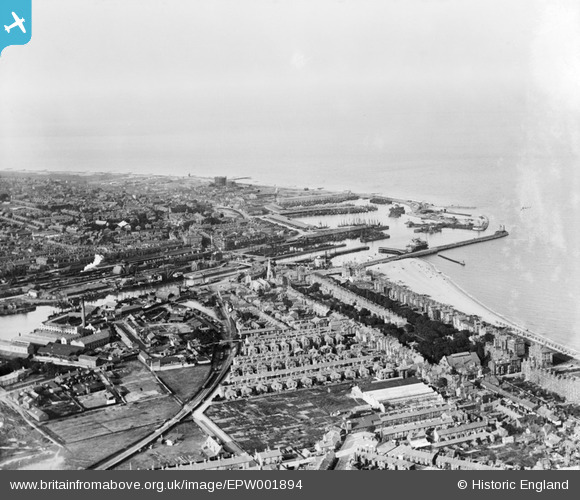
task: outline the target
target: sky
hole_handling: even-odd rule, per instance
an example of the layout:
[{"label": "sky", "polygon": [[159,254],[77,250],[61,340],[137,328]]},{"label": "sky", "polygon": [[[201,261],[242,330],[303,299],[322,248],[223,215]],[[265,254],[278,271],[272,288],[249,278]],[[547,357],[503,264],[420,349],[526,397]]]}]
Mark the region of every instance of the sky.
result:
[{"label": "sky", "polygon": [[[505,119],[522,113],[531,89],[554,85],[541,68],[548,60],[545,48],[534,44],[549,18],[574,24],[575,3],[526,0],[341,0],[255,0],[244,2],[233,0],[82,0],[33,0],[33,39],[28,46],[6,48],[0,59],[0,168],[83,170],[122,170],[140,168],[155,170],[161,161],[179,171],[187,162],[209,167],[221,162],[231,171],[237,160],[244,165],[265,158],[326,155],[338,150],[346,158],[387,151],[393,158],[410,159],[428,155],[468,154],[475,142],[498,152],[514,139]],[[560,34],[560,46],[570,45]],[[566,58],[558,57],[566,69]],[[466,131],[460,142],[456,136]]]}]

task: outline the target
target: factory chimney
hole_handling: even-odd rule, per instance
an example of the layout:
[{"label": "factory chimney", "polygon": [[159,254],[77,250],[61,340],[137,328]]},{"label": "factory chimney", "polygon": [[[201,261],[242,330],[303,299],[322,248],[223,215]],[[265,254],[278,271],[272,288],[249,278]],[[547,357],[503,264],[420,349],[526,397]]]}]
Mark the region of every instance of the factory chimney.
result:
[{"label": "factory chimney", "polygon": [[83,329],[86,328],[86,319],[85,302],[84,297],[81,297],[81,307],[82,323],[82,327]]}]

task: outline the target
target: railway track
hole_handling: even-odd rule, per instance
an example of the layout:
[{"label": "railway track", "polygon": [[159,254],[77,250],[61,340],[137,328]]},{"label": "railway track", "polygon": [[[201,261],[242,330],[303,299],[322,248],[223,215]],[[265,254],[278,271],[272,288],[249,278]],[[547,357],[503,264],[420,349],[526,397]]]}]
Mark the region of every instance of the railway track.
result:
[{"label": "railway track", "polygon": [[186,403],[178,413],[164,423],[149,435],[137,441],[126,448],[92,465],[87,469],[96,470],[106,470],[112,468],[126,460],[146,447],[172,428],[206,402],[213,392],[225,377],[227,375],[237,351],[237,347],[236,338],[237,334],[234,323],[229,317],[223,307],[225,318],[224,322],[226,327],[229,342],[217,351],[217,361],[214,354],[214,365],[211,372],[204,382],[198,393],[189,401]]}]

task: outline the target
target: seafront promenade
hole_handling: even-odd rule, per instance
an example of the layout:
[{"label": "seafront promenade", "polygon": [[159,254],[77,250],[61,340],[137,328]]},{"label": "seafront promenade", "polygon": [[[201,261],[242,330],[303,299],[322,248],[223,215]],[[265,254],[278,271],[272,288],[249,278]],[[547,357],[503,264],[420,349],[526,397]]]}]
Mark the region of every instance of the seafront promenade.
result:
[{"label": "seafront promenade", "polygon": [[504,326],[509,328],[511,333],[513,334],[534,342],[552,350],[560,353],[580,361],[580,352],[556,342],[534,333],[526,329],[508,323],[498,322],[498,326]]},{"label": "seafront promenade", "polygon": [[[438,303],[443,307],[450,307],[461,313],[471,316],[477,316],[481,321],[495,326],[508,328],[510,333],[545,347],[574,359],[580,361],[580,352],[553,340],[524,328],[496,312],[468,293],[449,278],[437,271],[435,266],[425,261],[416,259],[417,255],[408,254],[404,262],[397,256],[381,260],[380,264],[391,264],[398,267],[394,269],[382,269],[376,273],[380,275],[388,275],[390,280],[403,284],[416,295]],[[318,270],[317,274],[322,276],[341,275],[345,271],[345,267],[335,267],[327,270]],[[354,297],[348,297],[350,302]],[[360,263],[361,267],[368,267],[364,265]]]}]

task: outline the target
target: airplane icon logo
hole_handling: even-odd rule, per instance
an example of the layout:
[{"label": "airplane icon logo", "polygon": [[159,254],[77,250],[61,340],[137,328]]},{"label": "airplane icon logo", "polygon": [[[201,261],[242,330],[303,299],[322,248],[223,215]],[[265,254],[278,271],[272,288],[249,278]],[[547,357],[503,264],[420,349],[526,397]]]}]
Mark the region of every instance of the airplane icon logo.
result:
[{"label": "airplane icon logo", "polygon": [[32,9],[32,0],[0,0],[0,55],[4,55],[3,51],[6,47],[22,45],[28,44],[31,40],[33,28]]},{"label": "airplane icon logo", "polygon": [[4,25],[4,27],[7,33],[10,33],[10,30],[16,27],[19,27],[23,33],[26,33],[26,30],[24,26],[25,19],[24,18],[20,19],[15,12],[12,12],[12,16],[14,17],[15,21],[12,25],[8,26]]}]

